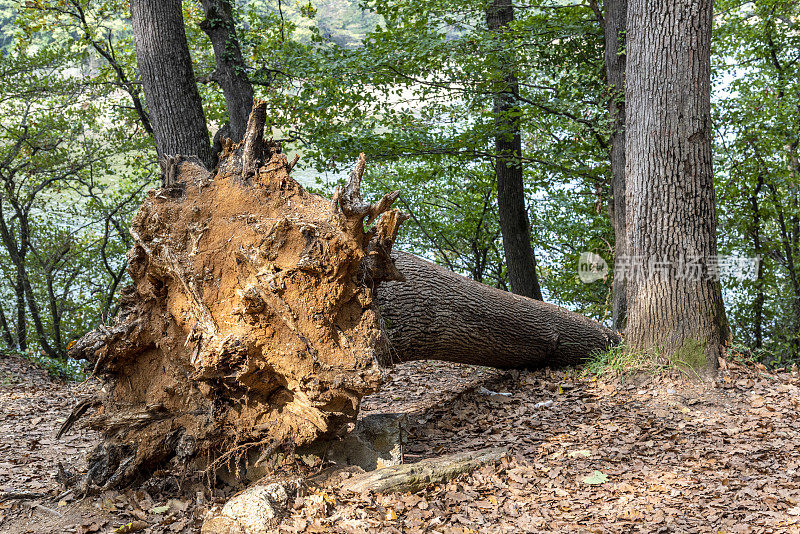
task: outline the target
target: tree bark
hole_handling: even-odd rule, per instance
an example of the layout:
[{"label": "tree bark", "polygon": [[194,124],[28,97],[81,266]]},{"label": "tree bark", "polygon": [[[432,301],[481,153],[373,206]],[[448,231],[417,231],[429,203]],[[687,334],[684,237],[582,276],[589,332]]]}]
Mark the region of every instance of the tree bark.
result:
[{"label": "tree bark", "polygon": [[710,119],[710,59],[712,16],[712,0],[673,0],[655,3],[644,0],[629,0],[627,21],[626,126],[627,179],[626,202],[628,253],[642,269],[629,274],[627,340],[631,348],[638,350],[654,349],[687,358],[696,366],[695,354],[704,354],[707,367],[715,371],[730,334],[723,305],[719,278],[712,265],[717,253]]},{"label": "tree bark", "polygon": [[22,351],[27,350],[26,303],[24,285],[23,281],[24,277],[23,268],[17,265],[16,272],[16,283],[14,287],[16,295],[16,310],[17,314],[16,327],[16,331],[17,347]]},{"label": "tree bark", "polygon": [[508,447],[498,447],[451,454],[435,458],[430,458],[414,463],[389,466],[353,476],[342,483],[342,489],[356,493],[366,493],[417,492],[436,484],[444,484],[461,474],[473,471],[485,465],[497,463],[509,454]]},{"label": "tree bark", "polygon": [[405,281],[383,282],[378,289],[377,296],[384,328],[390,341],[390,354],[394,361],[406,361],[431,359],[501,368],[554,367],[579,364],[594,352],[606,350],[620,340],[611,330],[585,317],[554,305],[514,294],[476,282],[411,254],[399,252],[392,255],[396,266]]},{"label": "tree bark", "polygon": [[213,46],[216,62],[216,69],[212,78],[222,88],[228,113],[231,140],[238,143],[242,140],[253,103],[254,91],[246,72],[246,67],[241,51],[235,28],[230,0],[201,0],[207,18],[200,24],[201,28],[208,36]]},{"label": "tree bark", "polygon": [[159,156],[182,154],[196,156],[208,167],[212,162],[211,147],[202,104],[197,88],[186,38],[180,0],[131,0],[131,16],[137,60],[156,144]]},{"label": "tree bark", "polygon": [[[511,289],[515,293],[542,301],[534,253],[531,244],[530,225],[526,209],[521,154],[522,154],[518,79],[514,68],[515,57],[501,59],[502,79],[494,98],[494,111],[496,128],[495,145],[495,171],[497,184],[499,216],[508,275]],[[501,36],[514,18],[512,0],[493,0],[486,12],[487,27]]]},{"label": "tree bark", "polygon": [[[24,241],[20,244],[14,236],[12,227],[7,221],[3,205],[3,199],[0,195],[0,236],[12,262],[15,268],[15,281],[11,282],[16,298],[16,307],[15,342],[17,348],[23,351],[27,349],[27,334],[26,301],[23,281],[24,277],[24,263],[27,252],[27,245]],[[14,210],[16,216],[19,220],[20,232],[24,233],[25,223],[25,212],[21,210],[18,204],[11,202],[9,197],[9,202]],[[10,188],[10,181],[6,185],[7,193]]]},{"label": "tree bark", "polygon": [[752,240],[754,254],[759,260],[757,267],[756,278],[755,282],[756,296],[753,303],[754,318],[753,325],[754,347],[758,349],[762,349],[763,343],[764,303],[765,302],[764,283],[764,268],[762,255],[761,228],[761,219],[759,197],[764,184],[764,178],[761,170],[759,172],[756,186],[749,199],[752,217],[750,233]]},{"label": "tree bark", "polygon": [[9,349],[14,348],[15,344],[14,337],[12,333],[7,319],[4,310],[0,304],[0,329],[2,329],[2,338],[6,345]]},{"label": "tree bark", "polygon": [[[604,58],[606,77],[609,94],[609,113],[612,123],[612,131],[610,141],[610,163],[612,176],[610,213],[615,235],[615,258],[625,258],[627,254],[627,245],[625,197],[625,75],[626,64],[625,34],[627,11],[627,0],[605,0],[605,14],[603,22],[605,51]],[[624,331],[627,307],[625,279],[614,277],[612,289],[612,316],[613,328],[618,331]]]}]

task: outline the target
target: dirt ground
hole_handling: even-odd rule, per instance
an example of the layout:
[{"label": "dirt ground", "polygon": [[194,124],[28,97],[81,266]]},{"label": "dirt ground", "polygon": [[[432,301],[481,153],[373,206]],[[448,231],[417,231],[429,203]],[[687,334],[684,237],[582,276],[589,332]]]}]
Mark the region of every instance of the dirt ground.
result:
[{"label": "dirt ground", "polygon": [[[800,532],[800,377],[796,369],[773,373],[758,368],[729,365],[716,384],[699,384],[680,375],[590,379],[565,371],[508,372],[436,362],[417,362],[398,365],[381,391],[363,401],[363,413],[402,412],[410,414],[406,461],[498,445],[510,446],[509,459],[419,493],[378,496],[347,494],[334,490],[311,489],[296,500],[277,532],[717,532]],[[82,470],[84,453],[96,444],[98,435],[78,428],[56,442],[54,434],[75,403],[89,394],[94,384],[58,384],[19,358],[0,356],[0,533],[99,532],[197,532],[208,507],[223,502],[229,494],[220,489],[211,492],[175,473],[157,473],[151,482],[135,491],[111,492],[79,501],[59,483],[59,461],[68,474]]]}]

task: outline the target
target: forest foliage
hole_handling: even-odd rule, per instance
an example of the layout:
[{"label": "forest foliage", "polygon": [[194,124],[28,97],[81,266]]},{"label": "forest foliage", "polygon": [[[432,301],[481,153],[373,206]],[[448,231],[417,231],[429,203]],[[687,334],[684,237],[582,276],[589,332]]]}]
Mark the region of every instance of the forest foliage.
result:
[{"label": "forest foliage", "polygon": [[[300,153],[304,176],[318,176],[309,187],[328,192],[361,151],[371,162],[364,186],[374,195],[400,188],[400,206],[411,215],[399,245],[479,281],[508,288],[498,218],[492,156],[495,118],[491,98],[509,60],[520,81],[518,112],[523,134],[523,163],[532,238],[545,299],[606,322],[610,320],[612,274],[590,284],[579,281],[577,265],[581,252],[595,252],[613,266],[614,234],[608,212],[610,189],[608,98],[617,98],[604,78],[602,6],[593,0],[556,0],[516,5],[516,19],[505,33],[487,31],[484,1],[299,0],[236,0],[234,14],[249,77],[258,97],[265,100],[274,137],[283,141],[285,151]],[[114,317],[116,296],[127,282],[125,252],[130,247],[129,220],[147,190],[158,184],[154,147],[136,67],[127,0],[2,0],[0,6],[0,340],[7,349],[42,351],[52,357],[63,357],[70,342]],[[779,0],[717,1],[713,48],[715,173],[721,250],[725,255],[762,258],[756,277],[723,277],[725,301],[738,349],[768,364],[779,365],[800,357],[800,175],[800,109],[797,105],[800,5]],[[227,121],[222,90],[211,80],[215,62],[212,47],[200,25],[205,16],[198,0],[183,1],[186,32],[203,102],[212,133]]]}]

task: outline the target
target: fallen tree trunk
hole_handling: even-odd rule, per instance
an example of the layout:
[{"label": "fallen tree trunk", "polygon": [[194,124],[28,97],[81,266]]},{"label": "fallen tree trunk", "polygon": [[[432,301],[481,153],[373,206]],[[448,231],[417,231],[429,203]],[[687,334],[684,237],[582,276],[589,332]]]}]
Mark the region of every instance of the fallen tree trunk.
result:
[{"label": "fallen tree trunk", "polygon": [[[99,399],[81,404],[59,433],[63,433],[83,413],[95,409],[87,424],[103,433],[105,442],[89,455],[89,469],[81,484],[84,492],[121,486],[166,460],[211,472],[226,464],[236,474],[246,472],[248,458],[263,462],[284,443],[302,445],[348,432],[357,416],[361,397],[378,390],[381,367],[396,361],[430,358],[501,367],[571,364],[615,341],[612,333],[599,324],[557,307],[489,288],[407,254],[390,255],[399,227],[407,217],[391,207],[399,192],[389,193],[372,205],[359,196],[364,159],[362,154],[345,189],[338,188],[332,201],[304,190],[289,174],[293,166],[277,146],[264,141],[265,104],[255,105],[241,144],[227,143],[214,176],[195,158],[172,156],[161,159],[164,187],[150,193],[131,224],[135,245],[127,255],[133,285],[124,290],[116,323],[87,334],[70,349],[70,357],[89,360],[105,383]],[[383,326],[375,297],[376,287],[383,315]]]},{"label": "fallen tree trunk", "polygon": [[555,305],[517,295],[481,284],[411,254],[397,252],[392,254],[396,267],[406,280],[382,283],[376,293],[384,328],[390,340],[390,354],[395,361],[404,361],[432,359],[503,368],[513,368],[576,365],[594,352],[606,350],[620,341],[616,334],[599,323]]}]

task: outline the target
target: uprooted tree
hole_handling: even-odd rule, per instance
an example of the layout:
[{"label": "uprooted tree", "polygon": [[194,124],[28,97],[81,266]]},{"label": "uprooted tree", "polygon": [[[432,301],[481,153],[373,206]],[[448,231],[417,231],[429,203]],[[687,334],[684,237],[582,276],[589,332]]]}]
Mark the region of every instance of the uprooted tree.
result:
[{"label": "uprooted tree", "polygon": [[359,189],[365,161],[362,154],[346,187],[337,189],[332,200],[307,192],[289,176],[293,166],[277,145],[264,140],[265,104],[255,105],[241,144],[227,143],[214,176],[195,157],[162,157],[163,187],[151,192],[133,221],[131,233],[136,243],[127,255],[133,284],[124,291],[116,324],[90,332],[70,349],[70,357],[89,360],[105,384],[97,400],[79,405],[61,432],[90,409],[89,426],[103,432],[104,443],[91,453],[83,490],[121,486],[169,459],[199,469],[213,468],[224,458],[247,451],[263,460],[282,443],[302,444],[343,434],[357,417],[360,399],[378,388],[382,367],[406,360],[439,359],[504,368],[571,364],[616,342],[616,335],[601,325],[562,308],[481,285],[414,256],[390,250],[406,215],[391,207],[399,192],[388,193],[375,203],[363,202]]}]

